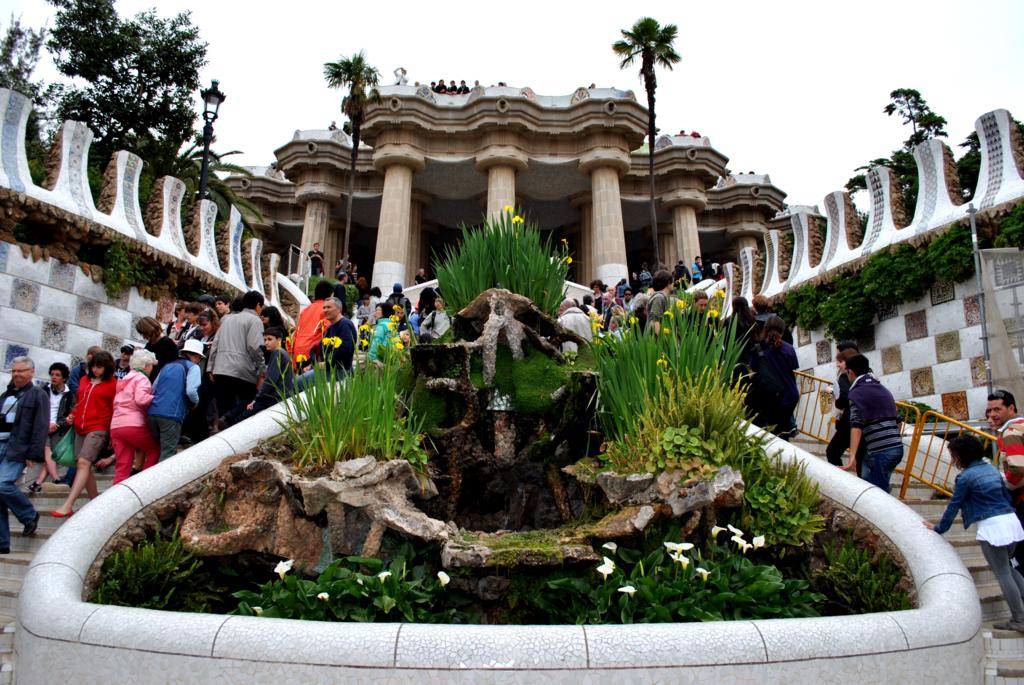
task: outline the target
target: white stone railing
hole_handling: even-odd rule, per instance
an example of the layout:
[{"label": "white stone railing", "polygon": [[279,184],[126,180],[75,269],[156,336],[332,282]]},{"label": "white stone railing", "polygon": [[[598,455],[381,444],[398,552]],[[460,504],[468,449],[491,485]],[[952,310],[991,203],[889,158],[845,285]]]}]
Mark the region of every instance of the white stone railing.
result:
[{"label": "white stone railing", "polygon": [[[863,259],[894,244],[912,239],[947,226],[966,217],[967,206],[954,196],[947,182],[947,164],[952,162],[952,152],[940,141],[932,138],[913,149],[919,180],[919,192],[913,216],[900,228],[892,191],[896,187],[891,170],[883,166],[870,167],[866,175],[870,203],[867,226],[862,239],[857,237],[860,231],[856,211],[846,192],[838,191],[825,196],[827,228],[820,262],[812,267],[810,257],[811,212],[804,207],[790,213],[794,244],[791,266],[784,282],[779,275],[779,232],[766,232],[762,255],[749,246],[740,251],[740,268],[743,287],[731,293],[750,299],[757,294],[773,296]],[[1024,199],[1024,181],[1019,166],[1024,163],[1020,146],[1010,113],[1003,108],[982,115],[974,124],[981,144],[981,164],[978,185],[973,196],[974,206],[980,211]],[[754,265],[758,258],[764,259],[764,276],[755,284]]]},{"label": "white stone railing", "polygon": [[111,163],[115,165],[114,197],[110,213],[96,209],[88,182],[88,153],[93,135],[85,123],[66,121],[60,129],[55,145],[59,145],[60,167],[52,188],[41,187],[32,182],[26,152],[26,129],[32,103],[25,95],[6,89],[0,89],[0,186],[86,219],[119,234],[128,243],[146,247],[182,261],[239,292],[253,289],[264,293],[268,303],[280,307],[279,288],[285,288],[302,305],[308,304],[308,298],[277,271],[280,255],[271,255],[265,273],[262,264],[262,240],[252,240],[243,245],[242,236],[244,226],[240,212],[232,206],[227,228],[230,233],[227,264],[220,264],[214,230],[217,208],[213,201],[201,200],[198,247],[195,254],[188,249],[181,221],[181,206],[185,192],[185,183],[170,176],[159,179],[153,188],[161,207],[159,222],[146,223],[139,203],[139,180],[144,161],[126,150],[115,153]]},{"label": "white stone railing", "polygon": [[112,535],[147,506],[210,473],[226,456],[245,451],[280,432],[284,411],[274,407],[110,489],[61,526],[30,563],[20,592],[15,645],[19,683],[86,682],[125,682],[142,677],[149,683],[180,681],[184,673],[191,682],[279,683],[300,674],[301,679],[406,684],[410,678],[465,683],[531,682],[600,683],[683,681],[864,683],[866,674],[884,674],[888,682],[977,682],[982,671],[981,612],[973,580],[953,548],[921,524],[920,516],[884,492],[780,440],[772,439],[768,451],[804,465],[824,497],[858,514],[879,529],[903,554],[912,577],[919,605],[914,610],[824,618],[614,626],[513,626],[325,623],[238,616],[187,614],[83,603],[84,579]]}]

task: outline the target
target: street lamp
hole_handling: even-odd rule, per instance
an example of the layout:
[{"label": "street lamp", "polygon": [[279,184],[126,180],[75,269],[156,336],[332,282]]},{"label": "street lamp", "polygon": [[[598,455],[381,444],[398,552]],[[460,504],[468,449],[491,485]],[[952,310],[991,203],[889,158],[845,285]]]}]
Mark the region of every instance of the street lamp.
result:
[{"label": "street lamp", "polygon": [[219,106],[226,99],[226,95],[219,90],[219,80],[212,80],[210,88],[200,91],[204,102],[203,116],[205,123],[203,130],[203,152],[198,196],[200,200],[206,198],[206,192],[210,146],[213,135],[213,123],[218,117]]}]

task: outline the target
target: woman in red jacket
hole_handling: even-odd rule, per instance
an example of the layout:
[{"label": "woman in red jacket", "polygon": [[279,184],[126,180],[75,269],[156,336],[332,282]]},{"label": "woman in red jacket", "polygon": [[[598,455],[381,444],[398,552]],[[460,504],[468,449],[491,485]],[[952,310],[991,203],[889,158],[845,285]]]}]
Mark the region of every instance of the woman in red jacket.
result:
[{"label": "woman in red jacket", "polygon": [[75,453],[77,461],[77,471],[68,497],[62,506],[50,514],[55,517],[62,518],[72,515],[74,502],[85,488],[91,499],[99,495],[93,472],[93,466],[106,446],[109,438],[117,382],[114,377],[115,365],[112,355],[104,350],[94,354],[89,366],[89,378],[80,382],[76,405],[71,415],[75,432]]}]

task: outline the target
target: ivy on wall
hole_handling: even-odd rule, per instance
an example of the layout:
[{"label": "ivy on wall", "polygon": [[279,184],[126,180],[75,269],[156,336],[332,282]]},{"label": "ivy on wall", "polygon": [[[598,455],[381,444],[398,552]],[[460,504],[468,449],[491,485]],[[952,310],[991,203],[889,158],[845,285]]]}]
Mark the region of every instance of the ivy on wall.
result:
[{"label": "ivy on wall", "polygon": [[[837,276],[828,284],[806,285],[793,289],[776,302],[776,310],[787,321],[794,322],[806,331],[823,326],[828,336],[835,340],[854,338],[868,328],[879,305],[896,305],[917,300],[936,282],[959,283],[975,275],[970,229],[958,223],[925,246],[917,247],[904,243],[872,255],[857,272]],[[1024,203],[1014,208],[1001,222],[994,243],[996,247],[1024,247]]]}]

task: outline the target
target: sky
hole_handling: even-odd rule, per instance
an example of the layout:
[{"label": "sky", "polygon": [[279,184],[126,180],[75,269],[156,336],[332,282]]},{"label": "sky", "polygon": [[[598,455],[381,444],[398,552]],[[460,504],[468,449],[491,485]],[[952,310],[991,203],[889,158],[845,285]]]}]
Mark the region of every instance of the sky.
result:
[{"label": "sky", "polygon": [[[645,2],[641,8],[629,2],[448,2],[414,3],[206,0],[119,0],[116,6],[123,17],[156,6],[161,16],[188,11],[209,46],[202,82],[217,78],[227,96],[215,125],[218,151],[242,150],[234,159],[245,165],[267,165],[297,129],[326,128],[334,119],[341,125],[341,92],[326,87],[322,64],[363,49],[387,84],[395,67],[406,66],[411,81],[451,80],[530,87],[538,94],[561,95],[590,84],[634,90],[643,102],[643,85],[634,67],[622,71],[609,46],[643,14],[680,27],[676,47],[683,60],[671,71],[659,70],[656,113],[661,132],[700,131],[728,158],[731,171],[767,173],[792,204],[820,204],[827,193],[841,189],[856,167],[899,148],[910,131],[883,111],[892,89],[916,88],[935,111],[947,119],[948,143],[959,158],[963,141],[981,114],[999,107],[1024,120],[1024,42],[1018,38],[1024,23],[1024,2],[1009,0],[946,1],[776,2]],[[30,26],[52,25],[53,7],[42,0],[0,0],[0,25],[5,29],[12,14]],[[46,80],[57,80],[55,68],[46,60],[37,73]]]}]

